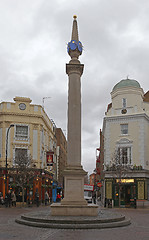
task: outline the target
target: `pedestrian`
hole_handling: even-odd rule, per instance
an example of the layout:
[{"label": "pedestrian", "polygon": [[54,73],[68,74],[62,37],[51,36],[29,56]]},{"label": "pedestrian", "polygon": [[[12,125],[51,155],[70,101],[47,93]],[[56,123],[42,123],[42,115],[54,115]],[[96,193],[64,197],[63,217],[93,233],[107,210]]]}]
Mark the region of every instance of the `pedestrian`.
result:
[{"label": "pedestrian", "polygon": [[5,200],[5,206],[8,207],[8,206],[11,207],[11,192],[10,189],[6,195]]},{"label": "pedestrian", "polygon": [[39,196],[38,189],[36,189],[35,196],[35,201],[38,208],[39,206]]},{"label": "pedestrian", "polygon": [[107,198],[105,198],[104,205],[105,209],[106,208],[107,202]]},{"label": "pedestrian", "polygon": [[50,204],[52,204],[53,200],[52,196],[49,196]]},{"label": "pedestrian", "polygon": [[45,193],[45,204],[46,206],[48,202],[49,204],[49,195],[47,191]]},{"label": "pedestrian", "polygon": [[57,202],[60,202],[61,200],[61,196],[58,192],[57,197]]},{"label": "pedestrian", "polygon": [[0,193],[0,204],[3,205],[4,203],[3,195],[1,191]]},{"label": "pedestrian", "polygon": [[134,207],[136,210],[137,206],[136,201],[136,197],[134,197]]},{"label": "pedestrian", "polygon": [[16,208],[16,196],[14,191],[12,191],[11,196],[12,206],[15,206]]},{"label": "pedestrian", "polygon": [[96,192],[94,190],[92,197],[94,204],[96,204]]}]

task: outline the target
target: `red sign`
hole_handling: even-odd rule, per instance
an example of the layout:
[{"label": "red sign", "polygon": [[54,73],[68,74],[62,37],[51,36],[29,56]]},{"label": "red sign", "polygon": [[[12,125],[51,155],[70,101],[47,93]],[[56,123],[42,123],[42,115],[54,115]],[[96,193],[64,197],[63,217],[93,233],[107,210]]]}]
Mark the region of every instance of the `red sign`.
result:
[{"label": "red sign", "polygon": [[47,152],[47,166],[52,166],[53,164],[53,158],[54,152]]},{"label": "red sign", "polygon": [[102,183],[98,182],[97,185],[99,187],[103,186],[102,185]]}]

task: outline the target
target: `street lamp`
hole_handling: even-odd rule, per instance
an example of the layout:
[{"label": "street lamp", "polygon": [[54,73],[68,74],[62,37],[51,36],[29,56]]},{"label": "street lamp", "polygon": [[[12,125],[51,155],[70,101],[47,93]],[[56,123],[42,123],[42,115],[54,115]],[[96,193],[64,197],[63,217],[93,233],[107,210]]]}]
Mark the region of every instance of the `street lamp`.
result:
[{"label": "street lamp", "polygon": [[6,137],[6,159],[5,164],[6,172],[5,185],[5,196],[6,198],[7,188],[7,167],[8,163],[7,165],[7,160],[8,146],[8,137],[9,131],[11,127],[14,127],[14,124],[12,124],[8,127]]}]

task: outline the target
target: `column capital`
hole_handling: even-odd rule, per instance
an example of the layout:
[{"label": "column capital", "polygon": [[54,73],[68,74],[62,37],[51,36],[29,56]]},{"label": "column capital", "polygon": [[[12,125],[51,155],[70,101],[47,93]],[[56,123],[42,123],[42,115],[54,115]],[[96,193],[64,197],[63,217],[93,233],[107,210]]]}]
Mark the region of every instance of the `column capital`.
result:
[{"label": "column capital", "polygon": [[83,74],[84,64],[72,64],[68,63],[70,64],[66,64],[66,73],[69,75],[73,73],[76,73],[80,75],[81,76]]}]

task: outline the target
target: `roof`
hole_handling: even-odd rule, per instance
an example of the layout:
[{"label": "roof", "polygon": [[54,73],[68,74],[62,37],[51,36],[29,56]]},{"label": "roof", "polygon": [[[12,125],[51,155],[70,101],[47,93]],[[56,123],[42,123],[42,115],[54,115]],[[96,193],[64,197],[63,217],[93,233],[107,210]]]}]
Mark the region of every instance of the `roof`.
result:
[{"label": "roof", "polygon": [[124,79],[119,82],[114,86],[112,91],[122,88],[127,87],[132,87],[141,88],[141,87],[138,81],[130,79]]},{"label": "roof", "polygon": [[145,93],[144,96],[144,102],[149,102],[149,91]]},{"label": "roof", "polygon": [[107,111],[107,113],[109,109],[112,108],[112,103],[110,103],[111,104],[108,104]]}]

